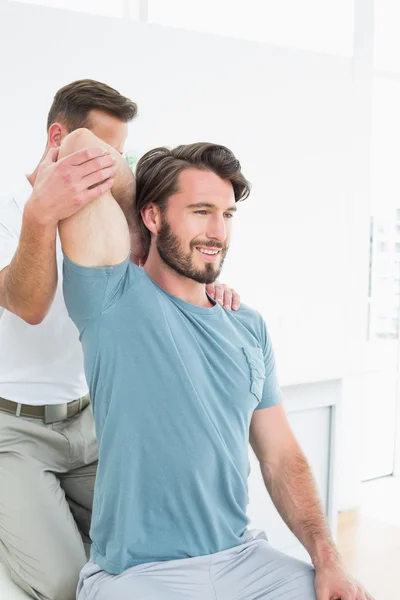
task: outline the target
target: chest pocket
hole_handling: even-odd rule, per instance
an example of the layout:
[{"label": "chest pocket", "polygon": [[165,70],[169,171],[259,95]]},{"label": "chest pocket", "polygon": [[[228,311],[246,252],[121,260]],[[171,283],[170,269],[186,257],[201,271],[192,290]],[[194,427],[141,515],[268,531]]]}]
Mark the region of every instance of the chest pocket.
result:
[{"label": "chest pocket", "polygon": [[256,397],[259,403],[262,399],[263,390],[265,379],[265,369],[263,352],[261,348],[257,347],[243,347],[242,349],[246,357],[250,372],[250,390]]}]

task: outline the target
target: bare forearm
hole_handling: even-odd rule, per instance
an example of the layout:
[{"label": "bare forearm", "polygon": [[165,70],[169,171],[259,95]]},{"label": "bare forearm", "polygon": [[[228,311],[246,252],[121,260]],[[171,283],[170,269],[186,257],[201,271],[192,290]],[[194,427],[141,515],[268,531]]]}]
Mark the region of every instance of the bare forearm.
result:
[{"label": "bare forearm", "polygon": [[330,533],[329,529],[312,474],[307,462],[300,448],[296,444],[291,452],[278,463],[273,466],[261,463],[261,469],[265,484],[276,507],[283,519],[291,530],[306,548],[315,566],[328,563],[332,560],[338,560],[338,554]]},{"label": "bare forearm", "polygon": [[46,315],[53,301],[57,285],[56,240],[56,227],[52,225],[43,225],[38,222],[27,204],[24,213],[20,241],[16,252],[9,266],[6,270],[4,278],[4,291],[5,303],[8,309],[31,324],[39,324]]}]

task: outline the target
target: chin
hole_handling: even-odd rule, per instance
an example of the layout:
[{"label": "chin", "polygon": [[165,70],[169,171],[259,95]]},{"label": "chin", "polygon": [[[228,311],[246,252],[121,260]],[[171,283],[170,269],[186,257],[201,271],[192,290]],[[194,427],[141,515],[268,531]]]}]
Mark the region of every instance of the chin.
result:
[{"label": "chin", "polygon": [[220,270],[221,269],[217,268],[212,271],[208,269],[204,269],[200,271],[200,270],[196,273],[197,277],[194,277],[195,280],[200,283],[208,285],[214,283],[218,278],[220,274]]}]

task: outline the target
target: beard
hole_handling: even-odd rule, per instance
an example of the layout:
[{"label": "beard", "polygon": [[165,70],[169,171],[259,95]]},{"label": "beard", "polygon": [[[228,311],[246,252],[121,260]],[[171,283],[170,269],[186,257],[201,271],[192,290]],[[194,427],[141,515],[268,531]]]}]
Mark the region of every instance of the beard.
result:
[{"label": "beard", "polygon": [[[192,241],[190,245],[191,249],[187,254],[182,247],[180,238],[173,232],[167,220],[163,218],[160,230],[158,234],[156,246],[161,260],[170,268],[180,275],[202,284],[209,284],[214,282],[219,276],[229,247],[219,242],[210,240],[204,242]],[[196,246],[217,248],[221,250],[220,259],[219,264],[205,263],[203,268],[199,268],[194,265],[193,254],[196,250]]]}]

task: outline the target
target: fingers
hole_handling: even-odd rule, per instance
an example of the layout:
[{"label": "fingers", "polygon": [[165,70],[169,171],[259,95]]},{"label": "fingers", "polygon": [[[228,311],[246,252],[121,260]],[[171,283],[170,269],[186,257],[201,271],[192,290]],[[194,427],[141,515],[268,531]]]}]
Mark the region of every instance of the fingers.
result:
[{"label": "fingers", "polygon": [[329,590],[326,588],[322,588],[324,589],[318,589],[316,590],[317,594],[317,600],[330,600],[331,598]]},{"label": "fingers", "polygon": [[241,301],[240,299],[240,295],[234,290],[232,290],[232,310],[236,311],[239,309]]},{"label": "fingers", "polygon": [[81,182],[81,189],[90,189],[96,186],[106,180],[111,178],[115,178],[116,172],[117,170],[115,165],[107,168],[101,169],[83,178]]},{"label": "fingers", "polygon": [[364,600],[364,597],[358,595],[357,590],[353,585],[349,585],[346,589],[344,593],[342,593],[341,598],[341,599],[346,600]]},{"label": "fingers", "polygon": [[91,148],[85,148],[81,150],[75,152],[67,156],[60,161],[61,162],[66,165],[70,165],[77,166],[81,165],[88,161],[110,154],[107,149],[100,147],[93,147]]},{"label": "fingers", "polygon": [[57,162],[57,160],[59,152],[59,148],[53,148],[49,150],[42,164],[45,163],[53,163]]},{"label": "fingers", "polygon": [[218,281],[207,285],[206,288],[207,292],[218,304],[222,306],[227,310],[238,310],[240,306],[240,297],[238,293],[234,290],[223,284]]},{"label": "fingers", "polygon": [[[57,163],[57,168],[60,174],[63,184],[70,187],[75,190],[78,194],[87,189],[98,186],[98,184],[115,177],[117,170],[115,160],[112,154],[108,153],[105,154],[103,150],[95,148],[89,148],[75,153],[63,159]],[[75,164],[84,159],[87,159],[83,163]],[[69,162],[72,157],[73,162]],[[88,159],[91,155],[94,157]],[[101,155],[98,154],[101,150]],[[100,194],[97,193],[95,197]]]},{"label": "fingers", "polygon": [[97,157],[85,162],[77,168],[77,171],[81,177],[85,177],[90,175],[96,171],[110,167],[115,166],[115,160],[112,154],[107,154],[100,157]]},{"label": "fingers", "polygon": [[223,286],[223,305],[226,310],[231,310],[232,308],[232,291],[229,287]]},{"label": "fingers", "polygon": [[215,287],[214,283],[212,283],[206,285],[206,291],[209,296],[214,299],[215,299]]},{"label": "fingers", "polygon": [[223,306],[224,302],[224,289],[222,284],[217,281],[212,284],[207,285],[207,290],[209,294],[219,305]]},{"label": "fingers", "polygon": [[96,187],[94,187],[85,190],[78,194],[76,198],[76,202],[81,206],[85,205],[92,200],[104,194],[111,189],[114,183],[114,179],[115,178],[111,177]]}]

